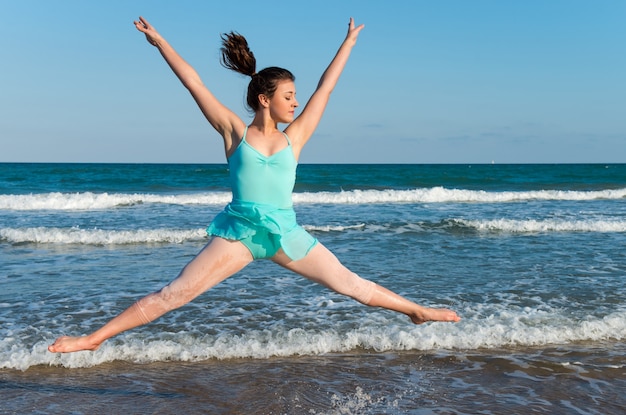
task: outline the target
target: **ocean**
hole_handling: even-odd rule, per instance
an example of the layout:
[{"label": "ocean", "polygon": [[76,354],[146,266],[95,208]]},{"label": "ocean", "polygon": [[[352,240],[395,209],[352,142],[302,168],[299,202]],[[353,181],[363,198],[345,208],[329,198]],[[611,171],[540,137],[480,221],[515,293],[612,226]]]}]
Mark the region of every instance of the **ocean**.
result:
[{"label": "ocean", "polygon": [[90,333],[144,295],[168,283],[208,242],[204,229],[230,199],[226,164],[22,164],[0,163],[0,414],[475,414],[624,414],[626,405],[626,164],[456,165],[300,165],[293,199],[299,222],[355,272],[426,306],[454,308],[462,322],[414,325],[403,315],[362,305],[325,289],[268,261],[258,261],[190,303],[152,323],[110,339],[97,351],[54,355],[45,349],[58,336]]}]

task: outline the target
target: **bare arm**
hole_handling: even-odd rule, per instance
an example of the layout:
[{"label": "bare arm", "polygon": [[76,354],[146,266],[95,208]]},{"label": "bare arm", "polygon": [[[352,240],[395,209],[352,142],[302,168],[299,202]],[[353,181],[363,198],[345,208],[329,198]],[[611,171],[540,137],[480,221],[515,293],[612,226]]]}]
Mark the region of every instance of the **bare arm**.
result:
[{"label": "bare arm", "polygon": [[321,119],[331,94],[348,60],[352,49],[355,44],[360,31],[365,27],[362,24],[355,28],[354,19],[350,17],[349,28],[346,37],[335,56],[323,74],[315,91],[305,106],[301,114],[286,128],[286,132],[292,140],[297,157],[302,148],[310,138]]},{"label": "bare arm", "polygon": [[185,61],[163,37],[144,18],[140,17],[139,20],[134,22],[136,27],[140,32],[144,33],[148,42],[157,48],[169,66],[185,87],[191,94],[202,112],[211,125],[221,134],[224,139],[225,150],[228,152],[232,145],[243,133],[245,126],[244,122],[234,113],[218,101],[203,83],[195,69]]}]

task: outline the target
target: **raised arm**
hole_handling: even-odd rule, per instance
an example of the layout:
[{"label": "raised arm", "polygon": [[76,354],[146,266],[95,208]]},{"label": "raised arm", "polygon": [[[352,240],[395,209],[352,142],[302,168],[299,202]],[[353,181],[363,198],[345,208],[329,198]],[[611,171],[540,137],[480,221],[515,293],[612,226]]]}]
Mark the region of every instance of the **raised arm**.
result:
[{"label": "raised arm", "polygon": [[345,38],[335,56],[323,74],[315,91],[307,103],[300,115],[287,127],[285,131],[292,140],[296,154],[298,155],[302,148],[311,136],[320,121],[331,94],[348,60],[352,49],[360,32],[364,27],[363,23],[355,28],[354,18],[350,18],[348,33]]},{"label": "raised arm", "polygon": [[144,33],[148,42],[157,48],[169,66],[185,87],[191,94],[202,112],[211,125],[221,134],[224,139],[225,150],[227,151],[232,145],[243,133],[245,126],[244,122],[234,113],[218,101],[203,83],[200,77],[193,67],[186,62],[162,36],[144,18],[140,17],[138,21],[134,21],[135,26],[140,32]]}]

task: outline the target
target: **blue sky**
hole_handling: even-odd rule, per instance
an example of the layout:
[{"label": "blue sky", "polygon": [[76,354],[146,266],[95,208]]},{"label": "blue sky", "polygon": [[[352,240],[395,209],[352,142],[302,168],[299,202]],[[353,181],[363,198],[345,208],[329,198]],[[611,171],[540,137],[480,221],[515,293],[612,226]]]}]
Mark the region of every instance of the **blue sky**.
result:
[{"label": "blue sky", "polygon": [[196,69],[216,96],[246,120],[250,118],[244,106],[246,79],[219,66],[219,34],[234,29],[247,37],[260,67],[281,65],[295,72],[300,104],[307,100],[344,37],[350,15],[365,26],[316,134],[302,153],[300,163],[527,163],[626,162],[626,1],[531,0],[523,1],[484,0],[328,1],[276,2],[240,1],[65,1],[0,0],[0,162],[91,162],[224,163],[221,139],[210,127],[157,52],[131,24],[140,15],[145,16]]}]

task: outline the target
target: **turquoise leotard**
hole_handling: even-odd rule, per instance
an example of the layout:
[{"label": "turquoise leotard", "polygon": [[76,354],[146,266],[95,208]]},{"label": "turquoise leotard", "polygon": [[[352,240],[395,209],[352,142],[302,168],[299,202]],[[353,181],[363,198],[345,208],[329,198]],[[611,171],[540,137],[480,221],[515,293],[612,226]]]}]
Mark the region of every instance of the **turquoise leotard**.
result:
[{"label": "turquoise leotard", "polygon": [[233,199],[221,213],[217,215],[207,229],[207,234],[243,242],[250,251],[255,259],[268,258],[273,257],[280,248],[293,260],[301,259],[317,244],[317,240],[297,224],[292,202],[292,193],[295,182],[297,164],[289,138],[285,135],[288,145],[282,150],[268,157],[260,153],[246,141],[247,127],[240,144],[228,160]]}]

